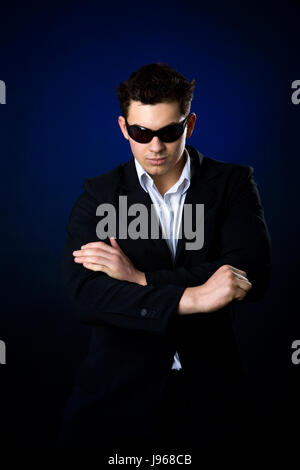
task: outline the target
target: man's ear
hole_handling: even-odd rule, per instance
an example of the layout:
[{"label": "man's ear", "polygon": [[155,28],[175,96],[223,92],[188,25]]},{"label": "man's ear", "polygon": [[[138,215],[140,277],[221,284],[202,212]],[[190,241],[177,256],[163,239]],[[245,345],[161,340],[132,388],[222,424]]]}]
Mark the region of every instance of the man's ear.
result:
[{"label": "man's ear", "polygon": [[186,137],[188,138],[192,135],[194,128],[196,120],[196,118],[197,118],[195,113],[191,113],[188,120],[187,125],[187,132]]},{"label": "man's ear", "polygon": [[129,136],[127,132],[125,121],[125,118],[123,116],[119,116],[118,118],[118,122],[121,130],[125,138],[125,139],[129,140]]}]

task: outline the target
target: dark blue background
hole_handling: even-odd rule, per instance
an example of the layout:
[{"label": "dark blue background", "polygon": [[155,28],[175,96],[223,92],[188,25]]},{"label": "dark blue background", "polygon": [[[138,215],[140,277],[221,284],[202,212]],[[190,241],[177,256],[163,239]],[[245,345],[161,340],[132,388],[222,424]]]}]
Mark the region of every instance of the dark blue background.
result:
[{"label": "dark blue background", "polygon": [[135,70],[146,63],[166,61],[189,79],[197,79],[192,109],[197,115],[196,129],[188,142],[209,157],[253,166],[272,241],[273,265],[271,286],[263,300],[248,306],[240,306],[236,328],[237,336],[251,392],[260,410],[261,423],[284,437],[295,429],[300,367],[291,364],[291,342],[300,338],[298,290],[299,180],[299,139],[300,107],[291,102],[291,82],[300,78],[299,3],[286,1],[280,9],[271,4],[228,6],[197,2],[125,2],[121,5],[74,1],[48,4],[1,7],[0,52],[0,79],[6,82],[8,103],[0,108],[1,195],[1,306],[0,337],[7,345],[7,365],[0,365],[2,441],[26,448],[51,447],[55,438],[62,408],[71,389],[73,377],[88,348],[89,328],[81,325],[69,306],[61,287],[61,257],[67,220],[72,206],[81,191],[84,178],[95,176],[131,158],[130,146],[121,134],[117,122],[120,112],[114,88]]}]

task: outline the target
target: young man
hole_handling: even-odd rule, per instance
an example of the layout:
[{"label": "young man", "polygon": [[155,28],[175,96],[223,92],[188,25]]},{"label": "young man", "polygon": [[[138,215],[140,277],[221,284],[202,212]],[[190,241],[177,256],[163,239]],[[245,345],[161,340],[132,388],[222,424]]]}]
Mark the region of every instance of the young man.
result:
[{"label": "young man", "polygon": [[[241,368],[232,328],[232,314],[235,301],[259,300],[267,288],[270,272],[271,253],[269,236],[251,166],[222,162],[204,156],[185,142],[195,129],[196,115],[190,111],[195,81],[190,82],[168,65],[159,63],[142,66],[117,88],[122,114],[117,120],[123,135],[129,142],[133,157],[107,173],[85,180],[84,191],[75,203],[69,219],[63,261],[63,281],[69,296],[79,311],[82,322],[93,327],[89,354],[77,375],[74,390],[65,410],[60,436],[60,446],[98,448],[112,446],[116,449],[123,444],[133,447],[139,443],[167,446],[198,446],[205,441],[235,437],[242,405]],[[156,222],[159,229],[159,237],[153,235]],[[137,221],[137,203],[142,216]],[[102,218],[112,209],[111,216]]]}]

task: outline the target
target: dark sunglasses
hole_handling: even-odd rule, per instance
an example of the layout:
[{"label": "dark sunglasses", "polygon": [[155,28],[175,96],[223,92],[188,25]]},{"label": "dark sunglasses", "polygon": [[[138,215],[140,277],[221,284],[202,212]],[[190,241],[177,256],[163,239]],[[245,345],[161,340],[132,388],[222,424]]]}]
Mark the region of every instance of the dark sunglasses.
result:
[{"label": "dark sunglasses", "polygon": [[183,134],[189,115],[182,121],[183,122],[168,125],[156,131],[140,126],[136,125],[129,125],[126,119],[125,120],[127,132],[132,139],[140,143],[149,143],[155,135],[162,141],[168,143],[176,141]]}]

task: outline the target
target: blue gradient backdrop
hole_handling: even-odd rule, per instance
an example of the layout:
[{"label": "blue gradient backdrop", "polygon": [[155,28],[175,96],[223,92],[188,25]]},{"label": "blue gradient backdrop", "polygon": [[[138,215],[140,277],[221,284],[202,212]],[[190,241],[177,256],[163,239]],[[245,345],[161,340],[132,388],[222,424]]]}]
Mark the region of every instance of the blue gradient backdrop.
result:
[{"label": "blue gradient backdrop", "polygon": [[81,325],[70,309],[61,287],[61,257],[67,220],[72,206],[81,191],[84,178],[95,176],[132,157],[128,143],[122,136],[117,123],[120,112],[115,91],[117,85],[144,63],[166,61],[189,79],[196,78],[195,96],[191,108],[198,116],[194,133],[189,142],[209,157],[253,166],[272,240],[273,268],[271,287],[263,300],[250,306],[240,307],[236,328],[237,336],[250,387],[261,413],[261,424],[272,427],[276,423],[278,434],[291,424],[299,386],[300,366],[291,365],[291,342],[300,338],[298,290],[299,184],[299,139],[300,107],[291,103],[291,82],[300,78],[299,3],[286,1],[280,9],[271,4],[218,7],[214,4],[195,2],[126,2],[122,5],[75,1],[0,7],[0,79],[6,82],[8,104],[0,106],[1,197],[1,302],[0,337],[7,345],[7,365],[0,365],[1,394],[2,440],[22,448],[51,447],[55,438],[62,408],[71,389],[73,377],[88,348],[89,328]]}]

